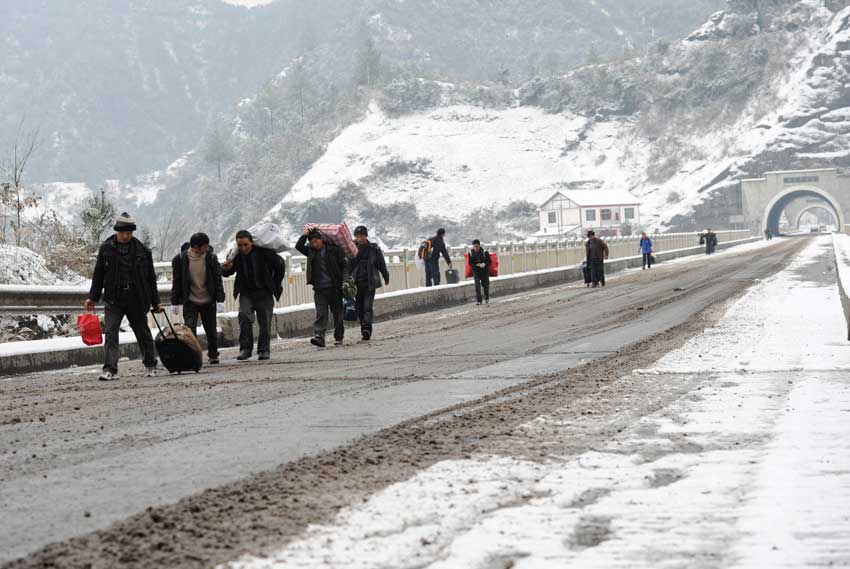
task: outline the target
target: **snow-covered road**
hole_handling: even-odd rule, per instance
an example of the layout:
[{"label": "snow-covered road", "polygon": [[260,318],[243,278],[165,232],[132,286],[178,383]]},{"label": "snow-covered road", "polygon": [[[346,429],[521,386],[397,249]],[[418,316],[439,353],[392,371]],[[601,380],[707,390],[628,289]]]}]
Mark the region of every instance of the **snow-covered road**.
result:
[{"label": "snow-covered road", "polygon": [[[408,480],[390,486],[360,505],[344,509],[333,523],[314,527],[270,558],[247,558],[231,565],[240,569],[283,567],[483,567],[799,567],[850,566],[850,345],[843,341],[844,324],[834,278],[822,273],[832,271],[830,240],[816,240],[784,270],[751,288],[747,294],[727,307],[722,319],[647,369],[634,370],[631,374],[686,387],[673,403],[666,403],[598,448],[573,458],[552,453],[538,461],[501,455],[440,462]],[[575,415],[554,411],[522,426],[528,436],[546,435],[557,448]]]}]

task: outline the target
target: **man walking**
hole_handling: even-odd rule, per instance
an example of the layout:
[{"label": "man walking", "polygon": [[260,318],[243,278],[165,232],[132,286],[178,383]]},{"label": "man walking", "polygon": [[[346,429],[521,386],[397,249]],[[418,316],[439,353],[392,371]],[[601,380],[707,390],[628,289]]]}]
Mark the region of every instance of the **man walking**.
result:
[{"label": "man walking", "polygon": [[250,231],[240,230],[236,235],[237,255],[232,261],[228,260],[223,266],[222,275],[226,277],[235,274],[234,297],[239,299],[240,352],[236,359],[242,362],[251,358],[254,344],[253,333],[253,326],[256,314],[259,331],[257,350],[259,360],[268,360],[270,356],[270,331],[275,299],[279,299],[283,291],[282,282],[285,275],[285,266],[282,258],[273,250],[256,246]]},{"label": "man walking", "polygon": [[588,239],[585,245],[587,263],[590,268],[591,274],[592,288],[597,288],[600,284],[605,287],[604,261],[608,259],[609,251],[607,244],[601,239],[595,236],[595,232],[591,230],[587,234]]},{"label": "man walking", "polygon": [[361,334],[364,341],[370,340],[373,330],[373,308],[376,291],[385,284],[389,284],[390,278],[383,252],[378,245],[368,240],[368,229],[364,226],[357,226],[353,232],[358,249],[358,255],[348,261],[348,272],[357,285],[357,294],[355,300],[355,307],[361,327]]},{"label": "man walking", "polygon": [[718,242],[717,235],[709,227],[706,231],[704,238],[704,242],[706,249],[706,255],[710,255],[714,253],[716,249]]},{"label": "man walking", "polygon": [[441,281],[439,262],[440,254],[444,257],[449,268],[452,268],[452,262],[446,247],[444,238],[446,231],[444,228],[439,228],[435,236],[430,238],[426,243],[431,243],[427,249],[424,256],[426,275],[426,287],[439,286]]},{"label": "man walking", "polygon": [[642,232],[639,247],[642,254],[642,270],[651,269],[652,263],[652,241],[645,232]]},{"label": "man walking", "polygon": [[105,361],[99,380],[108,381],[117,379],[117,369],[120,352],[119,347],[120,324],[126,315],[142,353],[147,377],[155,376],[157,361],[154,343],[146,316],[152,309],[156,312],[162,311],[151,251],[132,234],[137,229],[135,219],[124,211],[116,220],[114,226],[115,234],[107,239],[99,248],[90,290],[85,306],[86,310],[93,310],[96,302],[103,298],[105,311],[105,343],[104,347]]},{"label": "man walking", "polygon": [[328,311],[332,313],[334,321],[334,337],[336,345],[341,345],[344,337],[343,302],[342,285],[348,278],[348,266],[343,252],[338,246],[327,242],[321,232],[316,227],[308,227],[294,247],[307,258],[307,283],[313,287],[316,316],[314,324],[314,337],[309,341],[316,347],[324,348],[326,344],[325,338],[328,325]]},{"label": "man walking", "polygon": [[[483,249],[479,240],[475,239],[472,243],[472,249],[470,250],[468,260],[473,273],[477,303],[480,306],[483,302],[489,305],[489,270],[492,261],[489,252]],[[482,288],[483,290],[483,299],[482,296]]]},{"label": "man walking", "polygon": [[217,328],[217,303],[223,303],[225,299],[221,267],[209,244],[209,237],[203,233],[197,233],[191,236],[188,248],[172,259],[172,280],[171,303],[174,307],[182,304],[184,323],[196,334],[199,315],[207,338],[208,359],[210,364],[219,364]]}]

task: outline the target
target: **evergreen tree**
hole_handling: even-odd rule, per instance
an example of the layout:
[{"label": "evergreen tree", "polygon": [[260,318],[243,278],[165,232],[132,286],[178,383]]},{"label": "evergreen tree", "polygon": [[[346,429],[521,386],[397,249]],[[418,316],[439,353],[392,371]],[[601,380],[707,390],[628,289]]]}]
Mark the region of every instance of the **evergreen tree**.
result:
[{"label": "evergreen tree", "polygon": [[220,183],[222,179],[222,163],[233,159],[234,153],[230,137],[225,131],[223,125],[219,121],[214,123],[207,135],[204,146],[204,159],[208,162],[215,164],[217,168],[218,180]]}]

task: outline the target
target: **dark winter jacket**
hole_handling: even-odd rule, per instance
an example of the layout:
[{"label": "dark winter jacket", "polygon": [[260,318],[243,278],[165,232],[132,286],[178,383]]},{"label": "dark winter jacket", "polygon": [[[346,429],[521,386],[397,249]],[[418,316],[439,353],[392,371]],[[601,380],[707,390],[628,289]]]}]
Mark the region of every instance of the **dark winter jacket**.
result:
[{"label": "dark winter jacket", "polygon": [[[278,301],[283,291],[282,282],[285,275],[285,265],[283,259],[273,250],[255,246],[249,255],[237,254],[230,270],[222,270],[222,276],[227,277],[236,274],[234,286],[234,297],[238,298],[242,291],[259,290],[272,294]],[[253,284],[246,281],[249,277],[253,278]]]},{"label": "dark winter jacket", "polygon": [[[477,253],[471,248],[469,252],[469,263],[474,273],[478,273],[480,275],[489,274],[489,268],[492,262],[489,252],[482,248]],[[476,266],[481,263],[485,263],[485,267],[483,268]]]},{"label": "dark winter jacket", "polygon": [[[117,248],[116,236],[113,235],[104,241],[99,249],[89,294],[89,298],[94,301],[98,301],[102,298],[108,302],[118,300],[119,276],[119,252]],[[129,255],[132,261],[132,269],[133,289],[138,300],[146,305],[154,307],[160,303],[160,299],[151,251],[138,239],[132,238],[129,244]]]},{"label": "dark winter jacket", "polygon": [[427,262],[435,263],[439,263],[439,256],[442,255],[446,261],[447,264],[451,265],[452,263],[450,256],[444,241],[444,238],[440,236],[434,236],[429,239],[431,243],[431,254],[429,259],[426,259]]},{"label": "dark winter jacket", "polygon": [[[172,280],[171,305],[181,305],[186,303],[189,298],[191,284],[189,270],[189,258],[185,251],[172,258]],[[206,266],[206,287],[210,297],[215,302],[225,302],[225,293],[222,278],[222,270],[218,260],[211,247],[205,256]]]},{"label": "dark winter jacket", "polygon": [[602,260],[607,259],[609,252],[607,244],[600,238],[594,236],[588,239],[585,245],[586,251],[586,257],[588,261],[593,260]]},{"label": "dark winter jacket", "polygon": [[[334,290],[341,290],[343,282],[349,278],[348,269],[348,264],[341,248],[333,244],[326,242],[324,246],[326,263],[333,285]],[[320,251],[318,251],[307,245],[308,235],[302,235],[294,247],[308,259],[306,275],[308,284],[315,287],[318,282],[317,276]]]},{"label": "dark winter jacket", "polygon": [[365,249],[367,254],[367,274],[363,275],[359,274],[360,263],[358,258],[360,254],[348,260],[348,273],[356,282],[360,283],[365,281],[368,285],[370,291],[380,289],[384,283],[389,284],[390,275],[386,265],[384,254],[378,245],[370,242],[365,247],[358,245],[359,253]]}]

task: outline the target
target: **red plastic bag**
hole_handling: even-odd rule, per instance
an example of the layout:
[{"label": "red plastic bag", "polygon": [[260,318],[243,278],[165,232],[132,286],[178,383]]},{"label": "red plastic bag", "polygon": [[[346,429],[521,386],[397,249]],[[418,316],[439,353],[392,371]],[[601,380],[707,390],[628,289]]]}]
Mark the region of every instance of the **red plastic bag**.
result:
[{"label": "red plastic bag", "polygon": [[102,331],[98,316],[92,312],[88,312],[78,316],[77,321],[77,326],[81,337],[85,345],[98,345],[103,343]]},{"label": "red plastic bag", "polygon": [[499,264],[498,255],[494,253],[490,253],[491,263],[488,269],[489,275],[492,277],[498,277],[499,273]]},{"label": "red plastic bag", "polygon": [[473,270],[470,264],[469,259],[469,253],[465,253],[464,256],[466,261],[465,266],[465,278],[472,278],[473,274]]},{"label": "red plastic bag", "polygon": [[317,224],[309,223],[304,225],[303,229],[305,230],[309,227],[316,227],[324,236],[331,243],[341,248],[346,256],[351,257],[355,257],[358,252],[357,247],[353,240],[347,224],[344,222],[340,224]]}]

